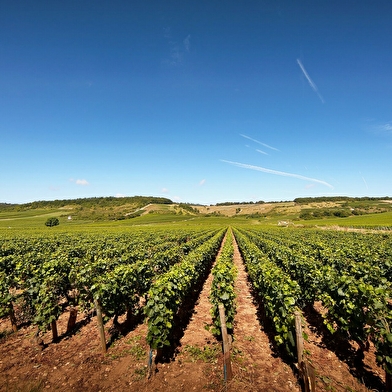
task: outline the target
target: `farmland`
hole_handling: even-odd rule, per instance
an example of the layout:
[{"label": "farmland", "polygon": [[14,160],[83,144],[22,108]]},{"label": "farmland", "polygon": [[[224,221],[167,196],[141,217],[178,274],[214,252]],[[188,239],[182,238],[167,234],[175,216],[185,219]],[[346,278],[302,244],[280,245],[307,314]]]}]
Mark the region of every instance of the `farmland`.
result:
[{"label": "farmland", "polygon": [[[315,370],[316,390],[382,390],[386,388],[386,374],[392,373],[392,302],[392,243],[390,202],[356,202],[350,207],[344,202],[300,204],[292,202],[211,206],[174,205],[166,202],[134,205],[127,199],[126,213],[122,214],[120,206],[82,207],[70,204],[19,209],[7,208],[0,211],[0,284],[1,296],[0,309],[1,391],[56,390],[193,390],[221,391],[224,387],[220,323],[216,304],[224,303],[227,327],[233,338],[231,353],[233,379],[226,381],[226,390],[301,390],[295,336],[295,313],[300,312],[305,333],[305,358]],[[359,210],[357,215],[338,218],[332,211]],[[48,217],[59,217],[60,225],[48,228],[43,224]]]}]

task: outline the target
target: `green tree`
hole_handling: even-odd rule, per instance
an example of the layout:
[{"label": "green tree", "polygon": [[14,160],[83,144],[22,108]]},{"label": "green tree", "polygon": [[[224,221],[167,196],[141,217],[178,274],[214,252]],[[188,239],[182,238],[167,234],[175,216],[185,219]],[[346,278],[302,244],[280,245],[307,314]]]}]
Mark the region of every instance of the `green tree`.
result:
[{"label": "green tree", "polygon": [[55,217],[51,217],[50,219],[49,217],[45,223],[46,226],[51,227],[59,225],[59,219]]}]

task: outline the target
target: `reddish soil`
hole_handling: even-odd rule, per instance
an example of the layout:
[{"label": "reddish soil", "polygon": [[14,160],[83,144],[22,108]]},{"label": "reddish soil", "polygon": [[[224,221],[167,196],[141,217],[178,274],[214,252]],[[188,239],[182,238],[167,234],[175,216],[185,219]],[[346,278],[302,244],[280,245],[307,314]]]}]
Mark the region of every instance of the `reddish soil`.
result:
[{"label": "reddish soil", "polygon": [[[233,378],[230,382],[224,383],[221,345],[206,328],[211,322],[209,296],[212,278],[211,274],[205,282],[188,325],[172,360],[166,363],[158,363],[155,372],[147,379],[147,358],[148,348],[145,342],[147,324],[140,324],[113,342],[105,355],[101,354],[95,316],[88,320],[82,313],[78,317],[78,328],[73,335],[65,336],[68,316],[66,311],[58,322],[59,341],[52,344],[50,331],[44,335],[45,349],[38,346],[34,337],[35,327],[30,325],[22,326],[18,332],[12,334],[9,320],[0,320],[0,391],[21,392],[50,390],[65,391],[163,391],[167,392],[190,391],[288,391],[300,391],[301,387],[295,365],[285,362],[273,347],[273,342],[259,317],[260,312],[254,301],[240,254],[236,247],[234,261],[238,269],[238,276],[235,287],[237,294],[237,309],[232,348],[232,360]],[[316,306],[304,313],[305,331],[310,335],[305,345],[308,360],[313,364],[316,372],[316,391],[358,391],[383,390],[384,372],[376,365],[372,348],[361,364],[355,361],[355,346],[335,341],[323,330],[320,318],[321,307]],[[108,342],[111,338],[112,324],[108,322],[105,327]]]}]

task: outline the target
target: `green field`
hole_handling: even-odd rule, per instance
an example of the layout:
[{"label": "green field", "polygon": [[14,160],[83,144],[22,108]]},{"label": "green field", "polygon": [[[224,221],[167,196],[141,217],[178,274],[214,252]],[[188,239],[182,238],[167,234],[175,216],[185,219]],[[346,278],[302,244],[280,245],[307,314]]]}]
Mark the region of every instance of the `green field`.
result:
[{"label": "green field", "polygon": [[387,229],[392,230],[392,212],[386,212],[384,213],[377,213],[365,215],[355,216],[344,218],[335,218],[323,219],[311,221],[302,221],[301,223],[307,226],[336,226],[358,228],[362,228]]},{"label": "green field", "polygon": [[[301,203],[287,202],[263,204],[242,204],[227,206],[191,206],[180,204],[152,204],[142,205],[143,201],[139,201],[136,205],[128,202],[122,206],[117,199],[111,204],[110,200],[104,203],[100,201],[95,205],[91,202],[86,205],[59,206],[58,203],[53,205],[48,202],[45,206],[18,206],[0,209],[0,230],[55,231],[74,231],[138,226],[145,225],[190,224],[194,225],[215,224],[229,225],[248,224],[271,226],[285,225],[297,227],[333,227],[375,229],[381,229],[388,230],[392,228],[392,203],[380,201],[353,201],[350,205],[346,202],[314,203]],[[349,211],[355,208],[360,214],[343,217],[337,217],[333,215],[337,211]],[[44,225],[49,217],[57,217],[60,222],[59,226],[49,228]],[[302,219],[310,210],[311,218]],[[318,217],[321,213],[330,216]]]}]

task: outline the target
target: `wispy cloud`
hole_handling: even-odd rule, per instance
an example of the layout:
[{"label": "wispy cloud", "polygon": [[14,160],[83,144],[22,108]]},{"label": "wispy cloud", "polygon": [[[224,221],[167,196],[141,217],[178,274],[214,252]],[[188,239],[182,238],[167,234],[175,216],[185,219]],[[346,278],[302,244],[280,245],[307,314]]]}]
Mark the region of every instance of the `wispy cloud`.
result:
[{"label": "wispy cloud", "polygon": [[366,119],[365,122],[364,129],[368,132],[374,135],[384,137],[388,137],[392,136],[392,121],[378,121],[377,119],[369,118],[371,119]]},{"label": "wispy cloud", "polygon": [[76,180],[72,178],[71,177],[70,181],[73,182],[78,185],[85,186],[90,185],[90,184],[87,180],[83,179],[76,179]]},{"label": "wispy cloud", "polygon": [[252,170],[263,172],[270,174],[289,177],[297,178],[297,179],[309,181],[321,184],[326,186],[332,189],[334,188],[332,185],[324,181],[317,179],[304,176],[297,174],[284,172],[275,170],[247,164],[230,161],[224,160],[220,160],[223,162],[239,167]]},{"label": "wispy cloud", "polygon": [[272,150],[279,151],[278,149],[267,144],[261,142],[246,135],[242,134],[239,135],[245,138],[261,145]]},{"label": "wispy cloud", "polygon": [[164,64],[165,63],[172,66],[178,66],[183,64],[184,56],[185,52],[190,52],[191,42],[191,36],[190,34],[182,40],[182,44],[175,39],[173,39],[171,30],[170,26],[164,29],[164,37],[166,38],[169,45],[170,54],[168,58],[164,60]]},{"label": "wispy cloud", "polygon": [[174,42],[170,42],[171,47],[170,48],[170,58],[169,63],[172,65],[181,65],[183,61],[183,55],[178,45]]},{"label": "wispy cloud", "polygon": [[267,155],[269,154],[261,150],[257,149],[256,150],[256,151],[262,154]]},{"label": "wispy cloud", "polygon": [[183,41],[184,46],[186,51],[189,52],[190,50],[190,41],[191,35],[189,34]]},{"label": "wispy cloud", "polygon": [[200,186],[203,186],[205,184],[206,180],[204,179],[202,179],[199,183]]},{"label": "wispy cloud", "polygon": [[383,133],[390,135],[392,135],[392,123],[388,122],[390,123],[385,123],[379,126],[380,131]]},{"label": "wispy cloud", "polygon": [[169,193],[169,190],[166,188],[162,188],[161,192],[164,193]]},{"label": "wispy cloud", "polygon": [[297,59],[297,62],[302,71],[304,75],[308,81],[312,89],[313,89],[320,99],[322,103],[326,103],[325,102],[323,98],[319,92],[317,87],[315,83],[313,82],[303,65],[299,59]]}]

